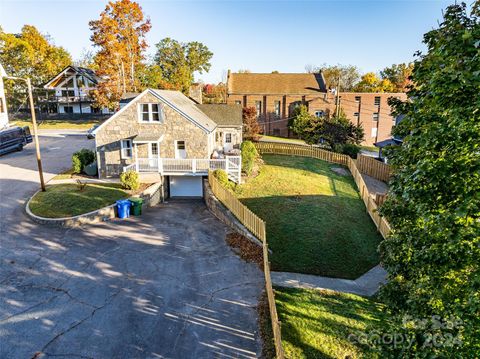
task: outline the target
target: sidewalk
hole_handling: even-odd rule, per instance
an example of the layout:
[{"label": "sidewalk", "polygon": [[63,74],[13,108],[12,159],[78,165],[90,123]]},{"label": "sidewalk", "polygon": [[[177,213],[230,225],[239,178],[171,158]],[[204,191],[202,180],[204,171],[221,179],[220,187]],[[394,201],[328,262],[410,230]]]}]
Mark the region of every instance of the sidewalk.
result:
[{"label": "sidewalk", "polygon": [[271,272],[271,278],[274,285],[284,287],[310,289],[326,289],[341,292],[345,292],[365,296],[371,296],[377,292],[381,284],[386,283],[386,272],[379,264],[365,274],[355,280],[350,280],[338,278],[334,278],[296,273],[284,272]]},{"label": "sidewalk", "polygon": [[87,130],[70,129],[39,129],[38,132],[39,136],[52,136],[61,137],[69,135],[69,136],[73,135],[78,136],[86,136],[87,132]]},{"label": "sidewalk", "polygon": [[120,183],[120,182],[119,178],[98,179],[96,178],[71,178],[67,179],[56,179],[58,180],[53,179],[49,181],[48,182],[49,185],[56,184],[76,183],[77,179],[79,179],[83,182],[88,183]]}]

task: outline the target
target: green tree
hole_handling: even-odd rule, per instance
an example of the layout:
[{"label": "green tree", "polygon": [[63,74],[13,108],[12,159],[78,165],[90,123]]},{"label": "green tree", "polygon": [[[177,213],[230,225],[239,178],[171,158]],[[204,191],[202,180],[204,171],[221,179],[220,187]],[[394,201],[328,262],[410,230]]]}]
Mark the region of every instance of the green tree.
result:
[{"label": "green tree", "polygon": [[406,64],[402,63],[400,64],[393,64],[392,66],[384,68],[380,73],[382,78],[390,81],[394,86],[396,92],[407,92],[408,88],[411,84],[410,76],[411,76],[413,69],[413,63]]},{"label": "green tree", "polygon": [[362,76],[360,81],[355,85],[354,90],[356,92],[394,92],[395,88],[394,84],[388,79],[382,79],[378,77],[374,72],[370,72],[363,75]]},{"label": "green tree", "polygon": [[145,35],[151,29],[150,20],[146,19],[139,4],[130,0],[119,0],[115,2],[110,1],[100,15],[100,19],[89,22],[90,29],[93,33],[90,39],[99,50],[94,58],[97,69],[97,74],[103,79],[92,93],[97,107],[117,108],[120,99],[123,93],[137,91],[139,86],[138,70],[144,57],[143,53],[146,48]]},{"label": "green tree", "polygon": [[[69,53],[62,47],[55,46],[51,38],[47,35],[43,35],[33,26],[29,25],[25,25],[19,34],[5,33],[0,27],[0,61],[9,76],[22,77],[30,77],[34,86],[41,86],[65,67],[71,64],[72,59]],[[26,90],[25,85],[16,81],[6,80],[5,85],[8,98],[7,101],[10,107],[16,110],[21,103],[25,102],[26,98]]]},{"label": "green tree", "polygon": [[324,121],[324,117],[317,117],[313,115],[308,112],[308,108],[304,105],[298,105],[294,110],[292,118],[289,121],[289,127],[299,138],[303,140],[309,144],[318,144],[322,133]]},{"label": "green tree", "polygon": [[[388,158],[394,169],[389,196],[382,209],[392,228],[392,235],[381,243],[382,262],[388,273],[388,282],[381,291],[381,296],[393,313],[394,332],[408,334],[414,341],[410,348],[404,346],[396,350],[390,346],[384,346],[385,356],[402,357],[422,357],[475,358],[480,352],[480,117],[480,2],[476,0],[469,15],[465,4],[449,6],[439,27],[423,35],[428,52],[419,55],[415,62],[412,77],[415,87],[408,92],[409,101],[389,100],[396,114],[404,114],[405,118],[393,132],[404,137],[404,144],[389,151]],[[441,327],[431,321],[433,316],[450,325]],[[436,342],[432,342],[432,335],[437,335]]]},{"label": "green tree", "polygon": [[182,43],[170,38],[165,38],[156,44],[157,51],[155,57],[155,63],[159,66],[166,81],[174,88],[188,94],[189,89],[194,80],[194,73],[197,72],[201,73],[208,72],[211,66],[210,61],[213,55],[205,45],[199,42]]}]

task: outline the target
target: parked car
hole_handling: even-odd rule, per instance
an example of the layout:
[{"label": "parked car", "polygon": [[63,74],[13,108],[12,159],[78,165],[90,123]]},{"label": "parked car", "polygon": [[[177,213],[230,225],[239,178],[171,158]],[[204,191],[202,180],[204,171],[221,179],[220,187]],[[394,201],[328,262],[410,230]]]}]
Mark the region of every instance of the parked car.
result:
[{"label": "parked car", "polygon": [[28,126],[24,127],[16,127],[11,127],[4,130],[0,131],[0,155],[10,152],[15,151],[21,151],[25,145],[32,142],[32,136],[30,130]]},{"label": "parked car", "polygon": [[90,139],[94,139],[95,137],[94,131],[98,126],[99,128],[99,125],[95,125],[87,131],[87,138]]}]

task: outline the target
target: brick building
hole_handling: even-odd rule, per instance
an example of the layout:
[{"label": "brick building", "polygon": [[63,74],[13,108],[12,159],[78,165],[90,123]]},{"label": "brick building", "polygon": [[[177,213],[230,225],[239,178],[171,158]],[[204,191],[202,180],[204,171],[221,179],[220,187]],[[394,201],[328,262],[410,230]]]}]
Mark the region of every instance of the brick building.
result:
[{"label": "brick building", "polygon": [[[233,73],[229,71],[227,81],[227,104],[238,104],[244,107],[255,107],[259,116],[259,122],[263,129],[264,134],[288,137],[292,135],[288,129],[288,120],[293,114],[295,107],[301,104],[306,105],[310,113],[318,116],[334,114],[336,106],[336,95],[326,89],[325,82],[321,74],[301,73],[290,74],[274,73],[263,74],[257,73]],[[365,140],[364,144],[369,145],[390,138],[391,129],[395,122],[394,118],[390,115],[390,108],[386,101],[390,97],[406,98],[405,93],[366,93],[340,92],[340,106],[350,120],[356,124],[362,123],[365,133]]]}]

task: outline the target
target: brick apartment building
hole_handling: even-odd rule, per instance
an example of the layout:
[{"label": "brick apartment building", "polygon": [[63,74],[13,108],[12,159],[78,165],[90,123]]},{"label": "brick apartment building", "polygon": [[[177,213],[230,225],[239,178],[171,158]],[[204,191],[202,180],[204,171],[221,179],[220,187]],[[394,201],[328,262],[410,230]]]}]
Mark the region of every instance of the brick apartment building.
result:
[{"label": "brick apartment building", "polygon": [[[263,129],[264,134],[288,137],[292,135],[288,129],[288,120],[293,114],[295,107],[301,104],[306,105],[310,113],[318,116],[334,114],[336,106],[336,95],[326,89],[325,82],[321,74],[301,73],[233,73],[229,71],[227,81],[227,104],[239,104],[245,107],[255,107],[259,116],[259,122]],[[365,139],[364,144],[369,145],[390,138],[391,130],[396,121],[390,114],[390,107],[387,103],[388,97],[395,97],[405,100],[407,95],[403,93],[370,93],[340,92],[340,106],[351,121],[356,124],[362,123],[365,133]]]}]

